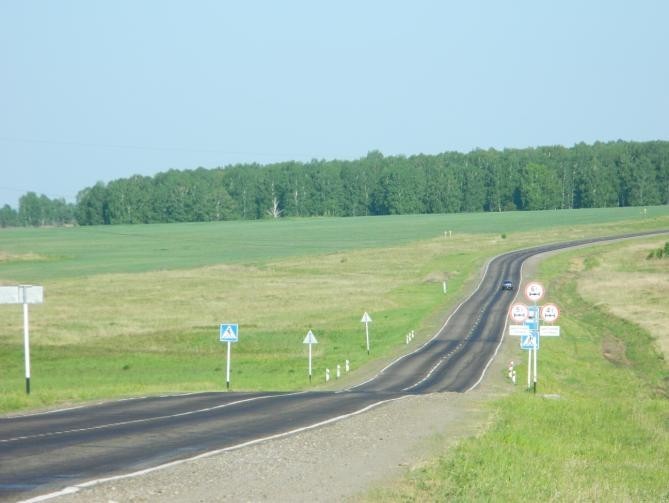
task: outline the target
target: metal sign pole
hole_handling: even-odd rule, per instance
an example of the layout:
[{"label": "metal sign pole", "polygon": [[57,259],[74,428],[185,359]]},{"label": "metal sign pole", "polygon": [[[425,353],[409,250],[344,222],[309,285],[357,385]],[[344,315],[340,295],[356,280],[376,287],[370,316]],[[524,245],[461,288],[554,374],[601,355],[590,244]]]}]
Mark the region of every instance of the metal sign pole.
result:
[{"label": "metal sign pole", "polygon": [[366,343],[367,354],[369,355],[370,353],[369,329],[369,323],[373,321],[372,320],[368,313],[366,312],[365,311],[361,320],[365,325]]},{"label": "metal sign pole", "polygon": [[231,342],[227,340],[227,355],[226,376],[226,387],[228,391],[230,388],[230,373],[231,351]]},{"label": "metal sign pole", "polygon": [[[534,392],[536,395],[537,383],[537,355],[538,351],[535,347],[534,354]],[[538,344],[539,339],[539,335],[537,334],[535,345]]]},{"label": "metal sign pole", "polygon": [[528,392],[531,388],[531,384],[532,366],[532,350],[531,348],[528,352],[528,379],[527,386]]},{"label": "metal sign pole", "polygon": [[309,382],[311,385],[312,379],[312,344],[308,344],[309,358],[309,363],[308,367],[309,373]]},{"label": "metal sign pole", "polygon": [[22,286],[23,308],[24,334],[24,348],[25,366],[26,388],[26,394],[30,394],[30,379],[31,375],[30,362],[29,333],[29,311],[27,299],[27,286]]},{"label": "metal sign pole", "polygon": [[304,344],[308,344],[308,372],[309,382],[311,385],[312,379],[312,344],[317,344],[318,342],[315,337],[313,333],[310,329],[305,337],[303,341]]}]

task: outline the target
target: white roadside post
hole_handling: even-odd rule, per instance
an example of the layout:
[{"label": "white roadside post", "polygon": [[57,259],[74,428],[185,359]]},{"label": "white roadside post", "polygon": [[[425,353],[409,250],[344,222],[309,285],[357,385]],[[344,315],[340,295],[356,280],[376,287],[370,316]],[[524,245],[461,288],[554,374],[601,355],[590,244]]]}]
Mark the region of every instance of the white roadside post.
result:
[{"label": "white roadside post", "polygon": [[303,343],[308,345],[308,370],[309,384],[312,380],[312,345],[318,343],[312,331],[310,329],[303,341]]},{"label": "white roadside post", "polygon": [[17,286],[0,286],[0,304],[23,304],[23,317],[24,349],[26,389],[26,394],[30,394],[30,382],[31,376],[30,355],[29,332],[29,304],[43,304],[43,286],[23,285]]},{"label": "white roadside post", "polygon": [[373,321],[372,320],[368,313],[366,312],[365,311],[362,317],[361,322],[365,324],[366,344],[367,352],[368,356],[370,353],[370,349],[369,328],[369,323]]},{"label": "white roadside post", "polygon": [[230,377],[231,355],[231,343],[238,342],[238,324],[234,323],[221,323],[219,330],[219,341],[227,343],[226,373],[226,389],[230,390]]}]

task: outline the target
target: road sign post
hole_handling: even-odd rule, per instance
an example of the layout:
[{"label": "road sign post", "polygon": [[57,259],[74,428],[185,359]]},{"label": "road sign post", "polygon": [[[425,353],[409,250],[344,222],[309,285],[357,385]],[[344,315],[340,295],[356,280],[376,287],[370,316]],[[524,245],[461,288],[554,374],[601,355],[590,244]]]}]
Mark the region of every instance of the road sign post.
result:
[{"label": "road sign post", "polygon": [[222,323],[219,328],[219,341],[227,343],[226,372],[226,389],[230,390],[230,378],[231,356],[231,343],[238,342],[238,324],[228,323]]},{"label": "road sign post", "polygon": [[[533,356],[534,387],[533,388],[534,393],[536,393],[537,380],[538,376],[537,369],[537,357],[539,338],[539,309],[537,302],[544,296],[544,288],[542,284],[537,282],[530,282],[526,287],[525,292],[526,298],[534,304],[530,308],[530,329],[535,341],[535,347],[530,350],[530,357]],[[528,368],[528,389],[529,387],[529,375],[531,364]]]},{"label": "road sign post", "polygon": [[552,325],[541,325],[540,320],[550,323],[556,321],[559,316],[559,310],[557,306],[549,303],[542,306],[536,304],[544,296],[544,288],[540,283],[532,282],[525,287],[525,297],[533,303],[530,307],[520,304],[513,304],[509,310],[509,318],[513,321],[520,324],[509,326],[509,336],[519,336],[521,349],[528,351],[528,367],[527,388],[536,392],[538,377],[538,353],[541,337],[556,337],[560,335],[560,327]]},{"label": "road sign post", "polygon": [[373,321],[372,320],[368,313],[366,312],[365,311],[362,317],[361,322],[365,324],[366,344],[367,353],[369,356],[370,352],[370,348],[369,329],[369,323]]},{"label": "road sign post", "polygon": [[0,304],[23,304],[23,323],[24,345],[24,355],[26,388],[26,394],[30,394],[31,388],[30,383],[31,375],[30,352],[30,345],[29,341],[30,337],[29,326],[29,304],[39,304],[43,303],[43,286],[19,285],[17,286],[0,286]]},{"label": "road sign post", "polygon": [[302,343],[309,345],[308,346],[308,370],[309,384],[312,380],[312,345],[318,343],[312,331],[310,329]]}]

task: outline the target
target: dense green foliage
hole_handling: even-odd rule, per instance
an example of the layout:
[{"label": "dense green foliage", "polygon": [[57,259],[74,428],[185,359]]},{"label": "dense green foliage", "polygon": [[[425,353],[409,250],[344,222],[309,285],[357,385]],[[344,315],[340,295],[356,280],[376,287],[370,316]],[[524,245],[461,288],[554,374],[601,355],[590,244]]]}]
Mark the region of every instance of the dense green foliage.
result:
[{"label": "dense green foliage", "polygon": [[19,211],[15,210],[8,205],[4,205],[0,210],[0,227],[31,226],[37,227],[48,225],[62,225],[75,223],[75,205],[68,203],[62,198],[50,200],[46,195],[37,196],[35,192],[28,192],[19,199]]},{"label": "dense green foliage", "polygon": [[[385,157],[377,151],[357,160],[315,160],[305,163],[291,161],[267,165],[243,164],[214,169],[172,170],[151,177],[138,175],[85,188],[78,194],[76,206],[59,202],[55,205],[44,196],[29,194],[22,199],[18,213],[7,206],[0,211],[0,226],[58,224],[70,221],[72,210],[79,225],[186,222],[316,216],[351,216],[477,212],[498,212],[514,210],[568,209],[656,205],[669,204],[669,142],[658,141],[641,143],[617,141],[609,143],[579,144],[571,148],[557,146],[521,149],[477,150],[466,154],[451,152],[441,154]],[[54,211],[52,206],[61,208],[64,212]]]},{"label": "dense green foliage", "polygon": [[386,157],[375,151],[356,161],[312,161],[307,163],[287,162],[265,166],[237,165],[215,170],[171,171],[152,177],[137,176],[94,186],[81,192],[78,198],[77,219],[80,224],[104,224],[257,219],[282,216],[350,216],[559,209],[669,204],[669,142],[580,144],[572,148],[552,147],[518,150],[478,150],[467,154],[455,153]]}]

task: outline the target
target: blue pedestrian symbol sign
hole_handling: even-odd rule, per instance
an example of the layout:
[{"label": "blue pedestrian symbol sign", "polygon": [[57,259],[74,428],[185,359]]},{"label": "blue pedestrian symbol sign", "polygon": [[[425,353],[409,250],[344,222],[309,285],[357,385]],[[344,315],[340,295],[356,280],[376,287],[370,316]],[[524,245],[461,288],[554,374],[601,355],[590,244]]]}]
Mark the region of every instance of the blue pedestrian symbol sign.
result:
[{"label": "blue pedestrian symbol sign", "polygon": [[533,330],[531,333],[527,335],[521,336],[520,344],[522,349],[527,350],[539,349],[539,338]]},{"label": "blue pedestrian symbol sign", "polygon": [[238,342],[238,324],[226,323],[220,324],[220,331],[219,342]]}]

